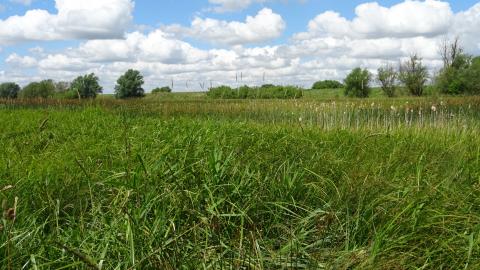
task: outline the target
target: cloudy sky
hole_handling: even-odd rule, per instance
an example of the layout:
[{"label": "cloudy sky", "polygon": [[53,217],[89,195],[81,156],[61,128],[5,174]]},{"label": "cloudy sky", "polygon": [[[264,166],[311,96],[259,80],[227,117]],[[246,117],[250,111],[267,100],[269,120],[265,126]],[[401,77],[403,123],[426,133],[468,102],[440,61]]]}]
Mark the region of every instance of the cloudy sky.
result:
[{"label": "cloudy sky", "polygon": [[111,0],[0,0],[0,81],[14,81],[22,85],[31,81],[49,78],[60,81],[69,81],[82,74],[93,72],[99,76],[106,92],[111,93],[117,77],[131,67],[144,73],[147,91],[156,86],[170,85],[173,79],[175,91],[191,91],[218,84],[251,84],[274,83],[307,86],[319,79],[342,79],[349,70],[359,66],[373,70],[388,62],[395,64],[401,59],[416,52],[433,71],[439,68],[438,44],[445,38],[458,36],[468,53],[480,55],[480,2],[476,0],[439,1],[435,0],[415,1],[380,0],[375,2],[334,0]]}]

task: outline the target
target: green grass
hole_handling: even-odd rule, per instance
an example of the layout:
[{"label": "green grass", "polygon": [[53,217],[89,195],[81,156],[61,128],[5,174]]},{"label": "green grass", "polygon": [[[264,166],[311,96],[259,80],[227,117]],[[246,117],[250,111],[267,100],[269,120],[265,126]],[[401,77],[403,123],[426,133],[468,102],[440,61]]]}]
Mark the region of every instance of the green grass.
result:
[{"label": "green grass", "polygon": [[0,107],[0,196],[6,208],[13,207],[17,198],[15,219],[4,217],[0,237],[0,268],[7,269],[221,269],[479,269],[480,265],[480,107],[478,98],[413,98],[353,100],[347,99],[334,101],[309,99],[285,101],[215,101],[191,96],[184,98],[148,97],[144,100],[118,101],[107,99],[84,103],[28,102],[3,103]]}]

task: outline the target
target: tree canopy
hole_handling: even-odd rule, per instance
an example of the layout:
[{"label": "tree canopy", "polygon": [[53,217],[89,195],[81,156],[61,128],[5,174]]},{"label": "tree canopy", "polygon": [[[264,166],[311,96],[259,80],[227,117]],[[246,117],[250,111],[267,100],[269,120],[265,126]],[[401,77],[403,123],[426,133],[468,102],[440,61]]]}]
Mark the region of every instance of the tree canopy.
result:
[{"label": "tree canopy", "polygon": [[116,97],[120,99],[131,98],[135,98],[144,97],[145,95],[144,89],[142,87],[144,83],[143,77],[139,71],[130,69],[124,75],[120,76],[115,87],[115,93]]}]

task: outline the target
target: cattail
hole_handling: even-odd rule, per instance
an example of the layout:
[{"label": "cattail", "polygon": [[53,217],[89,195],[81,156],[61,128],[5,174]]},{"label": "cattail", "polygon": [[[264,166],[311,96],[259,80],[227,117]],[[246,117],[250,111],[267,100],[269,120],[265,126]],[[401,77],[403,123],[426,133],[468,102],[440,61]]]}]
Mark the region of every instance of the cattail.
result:
[{"label": "cattail", "polygon": [[434,113],[435,111],[436,113],[437,109],[435,105],[432,105],[431,109]]}]

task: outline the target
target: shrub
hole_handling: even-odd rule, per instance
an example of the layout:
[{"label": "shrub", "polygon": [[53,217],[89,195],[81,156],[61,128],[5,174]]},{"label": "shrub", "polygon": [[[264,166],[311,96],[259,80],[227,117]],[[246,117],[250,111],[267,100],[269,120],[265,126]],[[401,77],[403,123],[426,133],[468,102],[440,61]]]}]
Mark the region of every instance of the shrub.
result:
[{"label": "shrub", "polygon": [[422,63],[422,59],[416,55],[412,55],[410,59],[400,64],[400,68],[399,79],[405,86],[412,95],[417,96],[422,96],[425,88],[425,85],[428,79],[428,71],[426,67]]},{"label": "shrub", "polygon": [[43,80],[45,81],[37,82],[33,82],[24,87],[20,92],[19,95],[22,98],[50,98],[54,96],[55,92],[55,86],[52,80]]},{"label": "shrub", "polygon": [[168,86],[164,86],[166,87],[163,87],[159,88],[161,87],[156,88],[151,91],[152,94],[165,93],[171,93],[172,91],[172,89]]},{"label": "shrub", "polygon": [[366,69],[356,68],[346,77],[345,82],[345,95],[348,96],[365,98],[369,96],[371,90],[370,86],[371,76],[370,72]]},{"label": "shrub", "polygon": [[130,69],[123,75],[117,80],[117,84],[115,87],[115,96],[120,99],[145,97],[144,89],[142,87],[144,83],[143,77],[139,71]]},{"label": "shrub", "polygon": [[321,89],[334,89],[343,88],[344,86],[343,84],[337,81],[333,80],[325,80],[321,81],[318,81],[313,84],[312,89],[318,90]]},{"label": "shrub", "polygon": [[77,77],[72,83],[70,89],[73,93],[73,96],[78,96],[78,97],[83,99],[92,98],[96,98],[96,97],[98,93],[102,93],[102,88],[99,84],[98,82],[99,80],[97,76],[96,77],[94,73],[93,73],[86,75]]},{"label": "shrub", "polygon": [[228,86],[220,86],[216,87],[210,88],[208,92],[207,91],[207,96],[213,98],[219,99],[220,98],[227,99],[231,99],[238,98],[238,96],[235,90]]},{"label": "shrub", "polygon": [[19,93],[21,88],[20,87],[18,84],[10,82],[8,82],[6,83],[0,84],[0,98],[13,99],[17,98],[18,94]]},{"label": "shrub", "polygon": [[383,91],[388,97],[393,97],[395,96],[396,86],[396,82],[398,75],[398,74],[393,67],[393,66],[389,65],[385,65],[385,66],[379,68],[378,71],[377,79],[380,83]]}]

